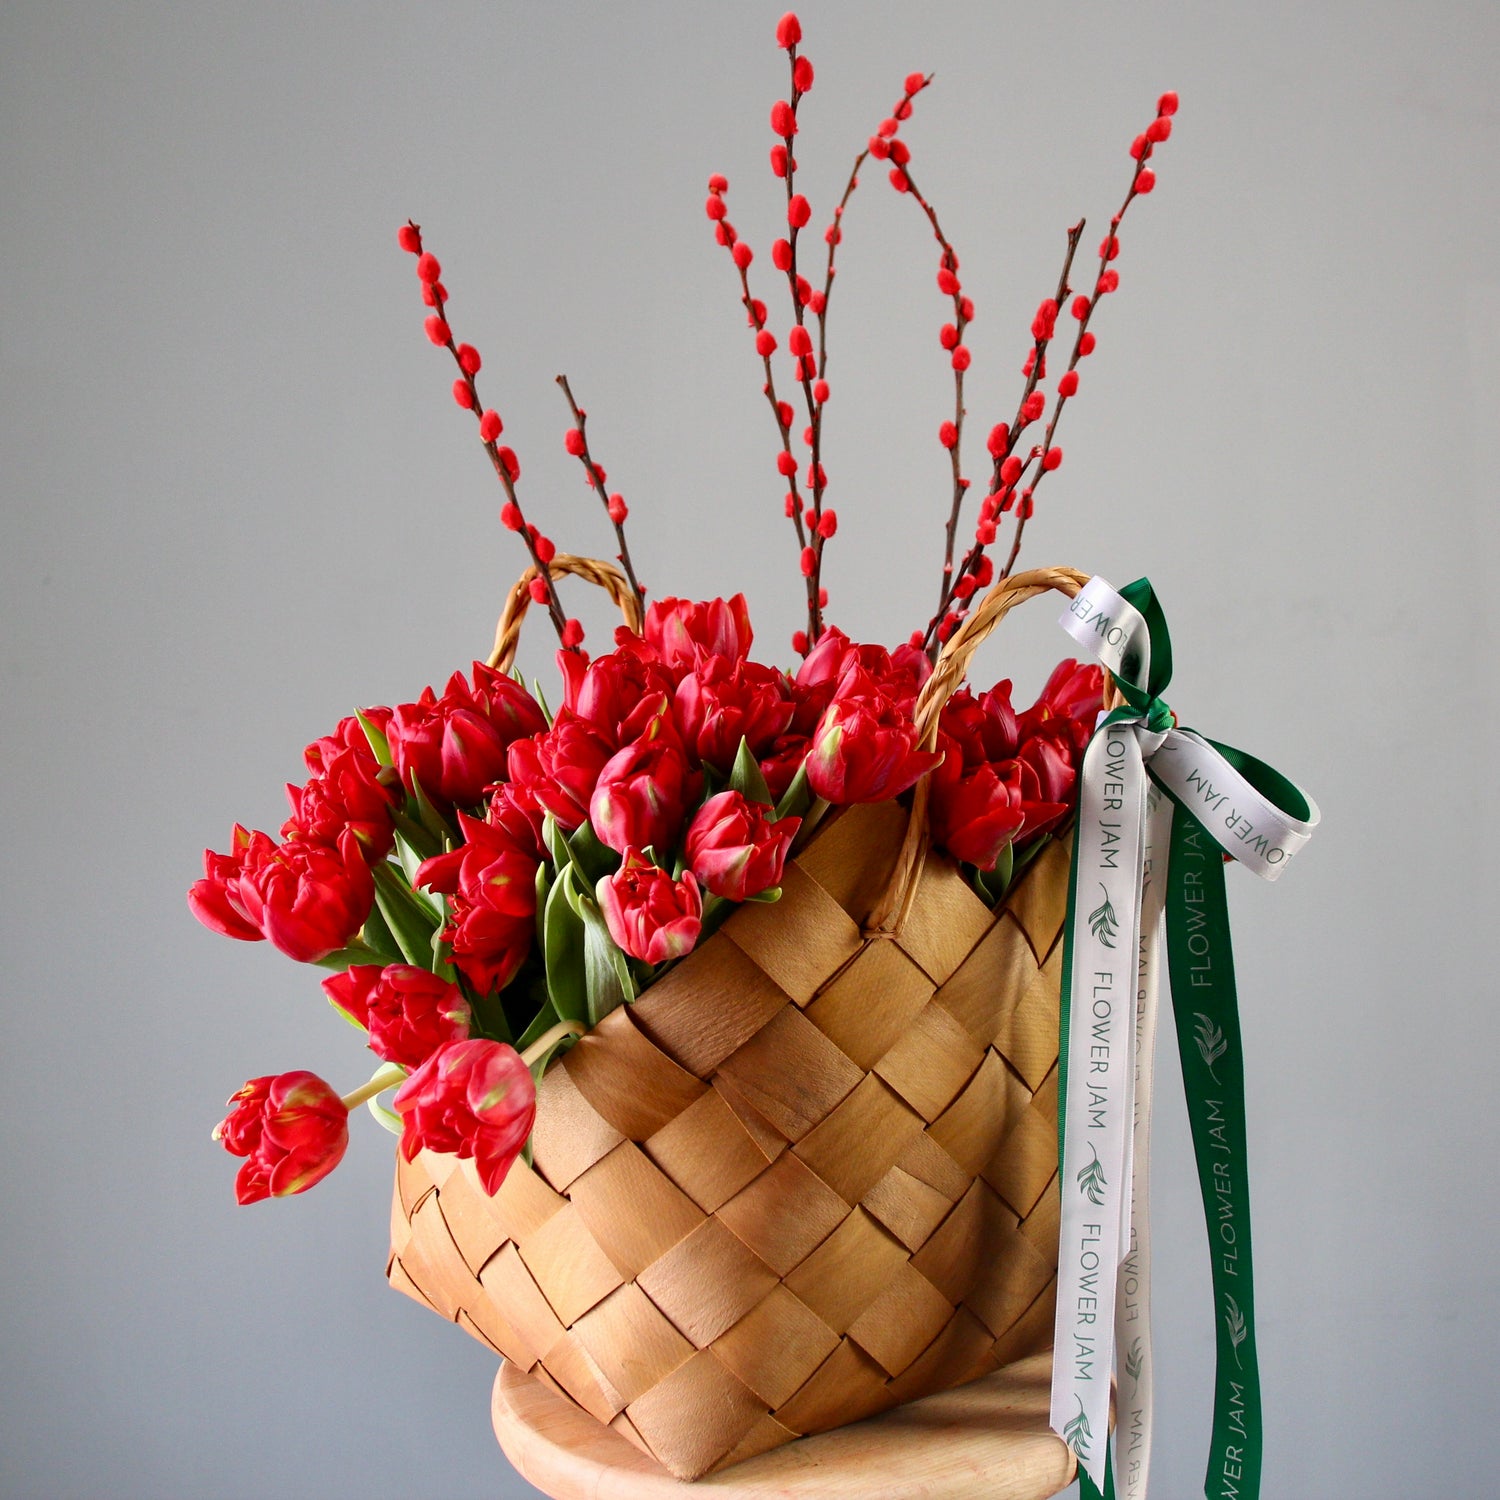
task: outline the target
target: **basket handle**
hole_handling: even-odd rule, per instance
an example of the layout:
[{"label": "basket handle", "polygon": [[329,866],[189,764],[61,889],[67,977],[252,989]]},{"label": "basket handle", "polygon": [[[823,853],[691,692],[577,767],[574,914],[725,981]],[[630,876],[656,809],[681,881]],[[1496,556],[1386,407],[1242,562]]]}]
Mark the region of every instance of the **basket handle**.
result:
[{"label": "basket handle", "polygon": [[[643,616],[640,598],[619,568],[604,560],[558,552],[546,567],[550,577],[573,575],[604,589],[620,609],[626,625],[637,635],[642,632]],[[540,574],[535,565],[525,570],[509,592],[497,624],[494,646],[486,665],[507,673],[513,664],[523,620],[532,601],[529,585]]]},{"label": "basket handle", "polygon": [[[1036,596],[1055,591],[1072,599],[1091,576],[1073,569],[1057,567],[1030,570],[998,581],[943,648],[913,710],[920,750],[935,749],[942,710],[963,680],[973,654],[1010,610]],[[903,928],[915,896],[928,838],[929,776],[924,776],[915,786],[906,835],[887,886],[864,927],[868,936],[895,937]],[[1107,673],[1104,686],[1104,704],[1111,707],[1119,698]]]}]

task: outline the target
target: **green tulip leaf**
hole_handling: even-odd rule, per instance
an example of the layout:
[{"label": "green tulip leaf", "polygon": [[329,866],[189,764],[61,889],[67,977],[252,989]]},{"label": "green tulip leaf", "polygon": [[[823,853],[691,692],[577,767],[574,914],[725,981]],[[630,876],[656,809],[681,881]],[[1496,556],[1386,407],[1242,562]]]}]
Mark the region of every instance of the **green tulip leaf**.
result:
[{"label": "green tulip leaf", "polygon": [[770,807],[774,801],[759,765],[751,751],[747,741],[743,736],[729,777],[729,788],[741,793],[746,799]]},{"label": "green tulip leaf", "polygon": [[355,965],[378,964],[383,966],[388,963],[399,961],[398,957],[377,952],[360,941],[356,941],[348,946],[314,961],[315,965],[336,972],[341,972]]},{"label": "green tulip leaf", "polygon": [[407,963],[429,970],[433,968],[433,934],[442,924],[425,899],[414,893],[396,866],[386,860],[373,867],[376,902],[382,917],[395,939],[399,951]]},{"label": "green tulip leaf", "polygon": [[396,831],[425,859],[444,852],[443,842],[419,822],[400,809],[393,811],[393,820]]},{"label": "green tulip leaf", "polygon": [[562,889],[567,903],[581,919],[584,915],[584,904],[590,902],[593,894],[593,885],[581,874],[577,865],[570,863],[562,869],[556,885]]},{"label": "green tulip leaf", "polygon": [[445,902],[445,908],[438,927],[432,934],[431,943],[432,955],[431,968],[436,975],[452,983],[457,983],[457,972],[451,957],[451,948],[444,936],[447,927]]},{"label": "green tulip leaf", "polygon": [[995,905],[1004,897],[1012,883],[1015,873],[1015,853],[1013,841],[1006,844],[999,857],[994,868],[987,873],[986,885],[994,894]]},{"label": "green tulip leaf", "polygon": [[340,1005],[332,997],[328,996],[330,1005],[338,1016],[351,1026],[363,1033],[367,1032],[365,1025]]},{"label": "green tulip leaf", "polygon": [[[555,717],[550,708],[541,686],[538,680],[533,679],[531,686],[531,693],[539,707],[546,723],[549,728],[553,725]],[[521,682],[520,674],[516,673],[516,681]]]},{"label": "green tulip leaf", "polygon": [[544,1000],[536,1015],[515,1042],[516,1050],[524,1051],[561,1020],[550,998]]},{"label": "green tulip leaf", "polygon": [[1012,885],[1020,875],[1052,841],[1052,836],[1049,832],[1037,836],[1018,856],[1014,852],[1014,846],[1012,845],[1013,866],[1011,880]]},{"label": "green tulip leaf", "polygon": [[585,822],[568,837],[567,844],[574,864],[589,882],[596,883],[619,868],[621,861],[620,855],[600,840],[589,822]]},{"label": "green tulip leaf", "polygon": [[790,816],[803,816],[811,806],[813,795],[807,776],[805,759],[775,809],[775,816],[777,820]]},{"label": "green tulip leaf", "polygon": [[372,752],[381,767],[393,767],[393,760],[385,734],[362,712],[357,710],[356,716]]},{"label": "green tulip leaf", "polygon": [[399,949],[394,936],[380,913],[378,906],[373,906],[361,930],[360,938],[378,957],[363,962],[377,961],[383,964],[397,962]]},{"label": "green tulip leaf", "polygon": [[781,899],[783,889],[779,886],[769,888],[747,898],[748,903],[773,904]]},{"label": "green tulip leaf", "polygon": [[568,881],[565,877],[558,880],[549,893],[545,910],[543,934],[543,955],[550,1003],[559,1019],[588,1023],[588,989],[585,964],[585,923],[568,898]]},{"label": "green tulip leaf", "polygon": [[430,908],[441,921],[442,915],[442,899],[440,895],[418,888],[415,879],[416,874],[425,857],[398,828],[395,835],[395,849],[408,886],[411,890],[414,898]]},{"label": "green tulip leaf", "polygon": [[585,932],[584,953],[588,1009],[587,1025],[595,1026],[612,1010],[635,998],[635,988],[628,961],[610,935],[602,914],[592,900],[583,903],[582,916]]},{"label": "green tulip leaf", "polygon": [[543,841],[559,874],[572,863],[572,854],[566,837],[552,814],[545,814],[543,822]]},{"label": "green tulip leaf", "polygon": [[552,868],[544,861],[539,863],[536,878],[536,934],[538,947],[543,945],[545,931],[545,910],[553,883]]},{"label": "green tulip leaf", "polygon": [[440,847],[446,848],[461,842],[452,826],[430,801],[414,773],[412,779],[412,792],[421,825],[439,841]]},{"label": "green tulip leaf", "polygon": [[377,1096],[365,1102],[370,1113],[382,1127],[398,1137],[403,1134],[403,1122],[401,1117],[388,1108],[380,1104]]}]

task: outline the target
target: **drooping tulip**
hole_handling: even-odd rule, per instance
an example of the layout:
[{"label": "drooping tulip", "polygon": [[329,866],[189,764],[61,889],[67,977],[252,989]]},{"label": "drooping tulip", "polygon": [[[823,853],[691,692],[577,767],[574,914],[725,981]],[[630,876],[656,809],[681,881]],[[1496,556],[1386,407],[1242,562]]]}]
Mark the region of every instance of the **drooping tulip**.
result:
[{"label": "drooping tulip", "polygon": [[305,1191],[331,1172],[343,1157],[348,1143],[347,1110],[338,1094],[319,1076],[304,1070],[250,1079],[229,1101],[231,1111],[213,1132],[231,1154],[246,1159],[236,1175],[236,1197],[241,1205]]}]

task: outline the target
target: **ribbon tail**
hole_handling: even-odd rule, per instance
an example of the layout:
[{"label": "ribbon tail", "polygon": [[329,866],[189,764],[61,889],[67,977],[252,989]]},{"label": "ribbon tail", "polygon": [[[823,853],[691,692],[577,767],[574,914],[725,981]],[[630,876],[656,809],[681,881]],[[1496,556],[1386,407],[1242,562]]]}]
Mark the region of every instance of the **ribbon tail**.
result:
[{"label": "ribbon tail", "polygon": [[1121,1264],[1116,1306],[1117,1404],[1116,1443],[1119,1493],[1123,1500],[1146,1500],[1153,1425],[1153,1356],[1150,1302],[1151,1242],[1149,1219],[1149,1173],[1156,1028],[1163,953],[1161,939],[1172,804],[1154,785],[1148,793],[1146,836],[1143,851],[1143,880],[1135,1040],[1135,1097],[1129,1227],[1126,1254]]},{"label": "ribbon tail", "polygon": [[1178,1043],[1211,1254],[1217,1342],[1213,1432],[1204,1492],[1211,1496],[1231,1494],[1250,1500],[1260,1495],[1263,1429],[1256,1342],[1242,1050],[1221,850],[1211,833],[1180,804],[1173,815],[1166,909],[1168,960]]},{"label": "ribbon tail", "polygon": [[1129,1178],[1142,856],[1148,782],[1135,724],[1106,720],[1085,751],[1070,884],[1070,911],[1064,946],[1059,1104],[1061,1218],[1050,1421],[1096,1486],[1104,1481],[1108,1461],[1117,1279],[1129,1223]]}]

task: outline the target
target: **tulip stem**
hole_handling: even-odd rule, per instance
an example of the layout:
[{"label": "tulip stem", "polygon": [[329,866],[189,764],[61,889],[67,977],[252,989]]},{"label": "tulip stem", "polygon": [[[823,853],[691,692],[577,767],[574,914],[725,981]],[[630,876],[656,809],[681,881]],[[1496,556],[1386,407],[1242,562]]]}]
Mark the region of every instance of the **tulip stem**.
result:
[{"label": "tulip stem", "polygon": [[794,843],[795,849],[800,851],[804,847],[825,816],[830,811],[831,803],[822,797],[814,797],[803,818]]},{"label": "tulip stem", "polygon": [[522,1060],[529,1068],[568,1036],[580,1036],[587,1030],[581,1022],[574,1020],[563,1020],[547,1031],[520,1054]]},{"label": "tulip stem", "polygon": [[342,1097],[342,1104],[350,1111],[381,1093],[401,1083],[407,1076],[407,1070],[398,1064],[390,1063],[379,1069],[366,1084]]}]

